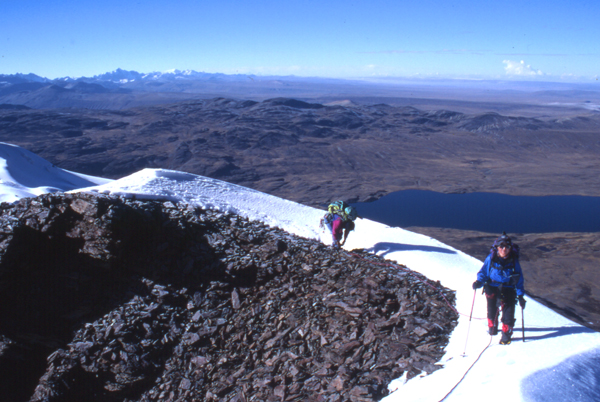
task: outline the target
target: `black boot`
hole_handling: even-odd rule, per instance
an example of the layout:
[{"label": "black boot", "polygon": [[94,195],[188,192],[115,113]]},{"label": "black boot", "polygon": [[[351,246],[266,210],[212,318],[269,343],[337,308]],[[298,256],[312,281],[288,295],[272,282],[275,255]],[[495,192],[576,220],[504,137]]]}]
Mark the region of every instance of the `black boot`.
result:
[{"label": "black boot", "polygon": [[501,339],[499,343],[503,345],[507,345],[511,343],[512,331],[512,327],[509,326],[505,324],[503,324],[502,331],[502,335]]}]

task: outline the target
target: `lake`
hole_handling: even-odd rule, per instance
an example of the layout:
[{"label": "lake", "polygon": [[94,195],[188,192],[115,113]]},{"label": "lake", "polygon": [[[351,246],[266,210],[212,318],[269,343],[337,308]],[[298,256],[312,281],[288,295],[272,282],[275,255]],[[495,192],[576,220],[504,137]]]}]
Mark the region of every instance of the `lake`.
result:
[{"label": "lake", "polygon": [[428,227],[439,227],[497,233],[504,231],[508,233],[580,232],[600,232],[600,197],[570,196],[515,196],[493,193],[481,193],[447,194],[421,190],[405,190],[389,194],[374,202],[351,204],[357,208],[359,216],[392,226],[403,227],[415,226]]}]

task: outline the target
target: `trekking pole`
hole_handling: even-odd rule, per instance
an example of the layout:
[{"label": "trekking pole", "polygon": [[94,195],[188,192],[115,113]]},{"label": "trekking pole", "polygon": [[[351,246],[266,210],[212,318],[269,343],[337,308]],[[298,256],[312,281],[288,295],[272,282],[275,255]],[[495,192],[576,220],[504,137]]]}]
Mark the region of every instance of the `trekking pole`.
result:
[{"label": "trekking pole", "polygon": [[469,318],[469,322],[468,326],[467,335],[465,343],[465,347],[462,355],[464,356],[466,355],[466,351],[470,329],[473,311],[474,305],[477,289],[474,289],[474,295],[471,310]]},{"label": "trekking pole", "polygon": [[523,307],[521,308],[522,314],[522,336],[523,342],[525,342],[525,338],[524,325],[524,309]]}]

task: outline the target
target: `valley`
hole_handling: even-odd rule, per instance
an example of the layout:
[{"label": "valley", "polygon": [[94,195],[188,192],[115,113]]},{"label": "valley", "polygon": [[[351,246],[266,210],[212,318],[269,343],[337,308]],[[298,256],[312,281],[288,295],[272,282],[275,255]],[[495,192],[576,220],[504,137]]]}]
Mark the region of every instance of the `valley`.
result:
[{"label": "valley", "polygon": [[[532,94],[501,92],[486,94],[471,92],[471,97],[436,96],[433,90],[364,92],[323,85],[320,91],[302,89],[300,84],[276,92],[264,85],[260,91],[212,91],[190,94],[145,93],[141,95],[90,94],[86,99],[104,97],[101,108],[48,107],[62,103],[45,103],[46,107],[0,107],[0,141],[20,145],[66,170],[116,179],[146,168],[166,168],[212,177],[319,208],[336,199],[358,202],[372,201],[397,190],[416,189],[448,193],[489,192],[523,196],[568,195],[600,196],[600,115],[593,105],[600,104],[597,92],[580,94],[548,92]],[[511,234],[522,247],[527,291],[536,299],[584,325],[600,331],[600,288],[597,276],[600,233]],[[428,235],[482,260],[497,234],[418,227],[407,229]],[[21,99],[24,106],[35,97],[11,93],[12,99]]]}]

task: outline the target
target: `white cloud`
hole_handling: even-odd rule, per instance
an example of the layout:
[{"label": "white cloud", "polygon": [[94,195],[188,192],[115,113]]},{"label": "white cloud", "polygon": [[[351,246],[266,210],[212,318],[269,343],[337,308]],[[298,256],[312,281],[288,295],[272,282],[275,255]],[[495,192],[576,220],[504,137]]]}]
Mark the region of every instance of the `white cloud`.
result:
[{"label": "white cloud", "polygon": [[505,66],[504,68],[507,75],[522,76],[539,76],[544,75],[541,70],[533,69],[530,65],[526,65],[522,59],[520,62],[508,60],[503,60]]}]

